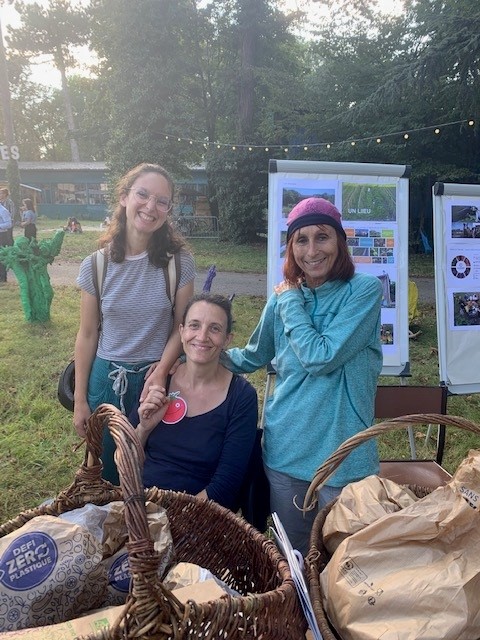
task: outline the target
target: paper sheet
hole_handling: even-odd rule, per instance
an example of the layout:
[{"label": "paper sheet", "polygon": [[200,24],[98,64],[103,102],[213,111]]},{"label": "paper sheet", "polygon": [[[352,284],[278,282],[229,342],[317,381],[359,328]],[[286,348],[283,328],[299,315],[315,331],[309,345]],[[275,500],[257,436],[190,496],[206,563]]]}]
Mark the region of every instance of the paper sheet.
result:
[{"label": "paper sheet", "polygon": [[283,526],[276,512],[272,512],[272,516],[274,527],[270,527],[278,547],[285,557],[289,565],[294,583],[298,593],[302,608],[313,636],[314,640],[324,640],[318,627],[309,595],[308,588],[305,580],[303,566],[303,557],[299,551],[293,549]]}]

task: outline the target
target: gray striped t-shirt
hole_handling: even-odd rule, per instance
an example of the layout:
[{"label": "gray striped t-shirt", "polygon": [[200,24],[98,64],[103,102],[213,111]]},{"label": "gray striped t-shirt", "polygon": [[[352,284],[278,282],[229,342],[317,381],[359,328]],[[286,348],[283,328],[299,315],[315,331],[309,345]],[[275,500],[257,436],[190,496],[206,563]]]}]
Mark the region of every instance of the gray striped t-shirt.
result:
[{"label": "gray striped t-shirt", "polygon": [[[97,356],[108,361],[118,360],[132,364],[144,361],[154,361],[160,359],[172,328],[172,307],[166,293],[164,272],[162,268],[157,268],[150,263],[147,252],[134,256],[128,256],[122,263],[108,262],[101,299],[102,317],[102,330],[98,341]],[[92,295],[96,295],[92,277],[91,257],[87,256],[82,262],[77,280],[79,287]],[[194,260],[191,254],[181,251],[181,273],[179,283],[179,289],[194,280],[195,274]]]}]

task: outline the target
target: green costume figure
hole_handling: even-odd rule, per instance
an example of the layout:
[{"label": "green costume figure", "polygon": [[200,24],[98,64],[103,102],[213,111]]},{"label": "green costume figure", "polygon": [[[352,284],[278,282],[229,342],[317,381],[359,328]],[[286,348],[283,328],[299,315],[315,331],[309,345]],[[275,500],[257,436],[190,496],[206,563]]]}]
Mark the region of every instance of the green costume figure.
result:
[{"label": "green costume figure", "polygon": [[57,231],[52,239],[44,239],[37,242],[24,237],[16,237],[13,246],[0,247],[0,260],[7,269],[11,269],[15,275],[19,285],[21,302],[27,322],[47,322],[50,318],[50,308],[54,293],[48,272],[47,265],[52,263],[54,259],[60,252],[64,237],[64,231]]}]

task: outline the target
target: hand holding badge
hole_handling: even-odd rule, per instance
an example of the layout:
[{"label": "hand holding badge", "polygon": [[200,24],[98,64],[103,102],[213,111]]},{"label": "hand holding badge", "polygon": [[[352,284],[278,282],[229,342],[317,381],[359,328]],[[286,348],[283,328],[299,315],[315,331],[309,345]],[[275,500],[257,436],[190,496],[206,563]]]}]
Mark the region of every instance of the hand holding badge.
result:
[{"label": "hand holding badge", "polygon": [[166,412],[162,420],[166,424],[175,424],[181,421],[185,416],[187,412],[187,404],[185,400],[180,397],[180,391],[176,391],[168,394],[169,404]]}]

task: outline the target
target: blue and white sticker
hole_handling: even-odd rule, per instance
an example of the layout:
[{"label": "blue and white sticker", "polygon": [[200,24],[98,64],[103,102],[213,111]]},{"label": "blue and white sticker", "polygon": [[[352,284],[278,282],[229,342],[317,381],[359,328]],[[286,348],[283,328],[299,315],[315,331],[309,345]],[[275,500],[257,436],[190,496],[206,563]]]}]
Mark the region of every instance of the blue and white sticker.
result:
[{"label": "blue and white sticker", "polygon": [[21,535],[12,542],[0,558],[0,583],[10,590],[20,591],[29,590],[39,585],[47,579],[54,570],[58,557],[58,549],[54,540],[47,534],[37,531]]},{"label": "blue and white sticker", "polygon": [[108,574],[108,578],[109,586],[113,587],[116,590],[121,592],[128,593],[130,589],[131,577],[129,562],[128,553],[124,553],[114,560],[110,568]]}]

